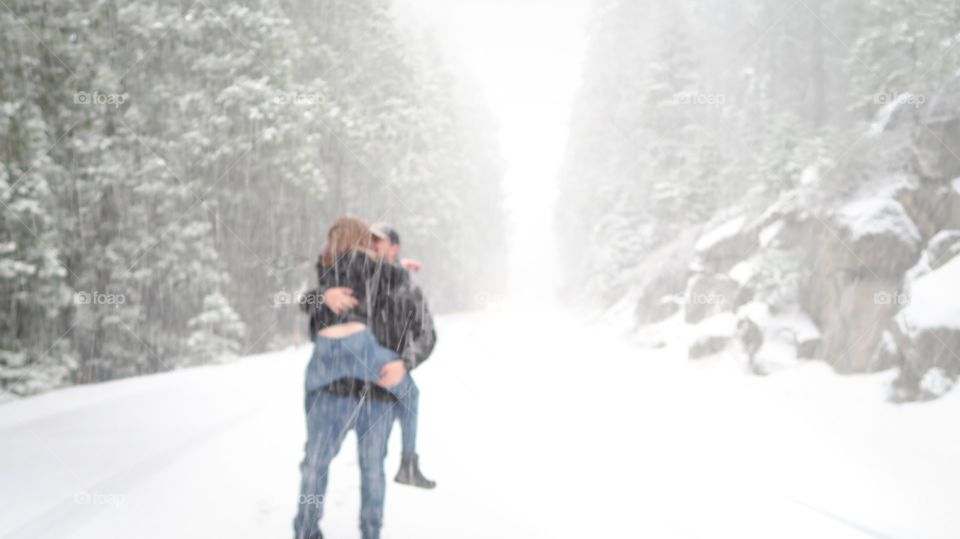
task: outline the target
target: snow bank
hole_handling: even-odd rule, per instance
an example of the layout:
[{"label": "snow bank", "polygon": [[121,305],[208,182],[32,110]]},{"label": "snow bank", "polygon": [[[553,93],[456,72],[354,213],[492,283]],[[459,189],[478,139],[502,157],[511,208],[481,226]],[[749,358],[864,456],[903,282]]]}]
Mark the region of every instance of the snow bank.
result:
[{"label": "snow bank", "polygon": [[960,257],[956,257],[938,269],[918,278],[911,286],[909,304],[898,314],[898,321],[907,335],[915,335],[919,332],[932,329],[951,329],[960,330],[960,261]]},{"label": "snow bank", "polygon": [[735,334],[737,325],[737,318],[733,313],[725,312],[710,317],[699,323],[694,326],[693,331],[697,334],[704,336],[732,338]]}]

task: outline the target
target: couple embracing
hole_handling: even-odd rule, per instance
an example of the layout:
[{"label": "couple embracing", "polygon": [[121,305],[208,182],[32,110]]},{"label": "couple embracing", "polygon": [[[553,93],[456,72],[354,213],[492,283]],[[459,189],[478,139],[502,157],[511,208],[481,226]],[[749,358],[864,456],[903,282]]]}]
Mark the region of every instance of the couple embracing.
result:
[{"label": "couple embracing", "polygon": [[399,237],[395,231],[379,224],[369,228],[362,220],[341,216],[328,231],[327,243],[317,265],[319,286],[304,297],[303,305],[310,317],[310,330],[315,345],[305,376],[305,406],[307,430],[304,459],[301,464],[301,487],[297,514],[294,525],[296,539],[322,539],[319,523],[322,516],[329,468],[349,430],[356,430],[361,480],[360,528],[364,539],[378,539],[382,524],[386,482],[384,462],[394,419],[400,420],[403,440],[403,456],[396,482],[427,488],[435,486],[420,473],[416,451],[418,389],[408,373],[428,358],[436,341],[432,319],[421,291],[412,283],[406,267],[416,268],[415,264],[398,262]]}]

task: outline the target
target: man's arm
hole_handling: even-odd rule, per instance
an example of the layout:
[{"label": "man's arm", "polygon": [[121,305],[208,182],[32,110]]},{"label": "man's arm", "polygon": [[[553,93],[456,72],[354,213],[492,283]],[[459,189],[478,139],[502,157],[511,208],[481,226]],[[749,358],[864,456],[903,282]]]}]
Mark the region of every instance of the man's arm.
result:
[{"label": "man's arm", "polygon": [[408,281],[406,288],[403,292],[401,309],[405,314],[407,324],[401,356],[409,372],[427,360],[435,346],[437,337],[430,311],[421,289]]}]

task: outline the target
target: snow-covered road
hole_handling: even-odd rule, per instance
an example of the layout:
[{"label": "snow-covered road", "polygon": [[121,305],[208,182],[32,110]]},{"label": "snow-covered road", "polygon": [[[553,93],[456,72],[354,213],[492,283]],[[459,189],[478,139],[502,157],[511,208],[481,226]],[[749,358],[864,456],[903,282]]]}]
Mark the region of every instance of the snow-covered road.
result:
[{"label": "snow-covered road", "polygon": [[[602,328],[577,324],[565,313],[492,311],[442,317],[439,322],[440,341],[434,357],[415,374],[421,387],[421,458],[425,473],[440,483],[431,493],[389,483],[384,538],[390,539],[634,537],[657,538],[954,538],[960,535],[960,512],[956,511],[960,447],[960,394],[922,405],[896,406],[883,402],[883,387],[890,375],[839,378],[817,362],[763,378],[748,376],[730,359],[689,363],[678,346],[648,350]],[[302,372],[310,349],[301,347],[231,363],[60,391],[0,406],[0,537],[33,539],[94,538],[288,538],[296,500],[303,437]],[[359,477],[352,434],[333,466],[323,530],[332,539],[358,537]],[[391,478],[398,463],[399,436],[394,436],[387,467]]]}]

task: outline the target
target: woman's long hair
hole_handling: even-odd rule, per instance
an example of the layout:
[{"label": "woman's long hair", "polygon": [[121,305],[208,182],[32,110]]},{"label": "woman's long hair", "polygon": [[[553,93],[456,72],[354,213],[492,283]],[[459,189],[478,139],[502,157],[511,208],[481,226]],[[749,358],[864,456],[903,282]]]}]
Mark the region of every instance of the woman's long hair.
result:
[{"label": "woman's long hair", "polygon": [[341,216],[334,223],[328,231],[327,244],[320,258],[320,263],[325,266],[333,266],[338,258],[345,253],[360,251],[372,256],[372,236],[368,226],[362,219],[346,216]]}]

